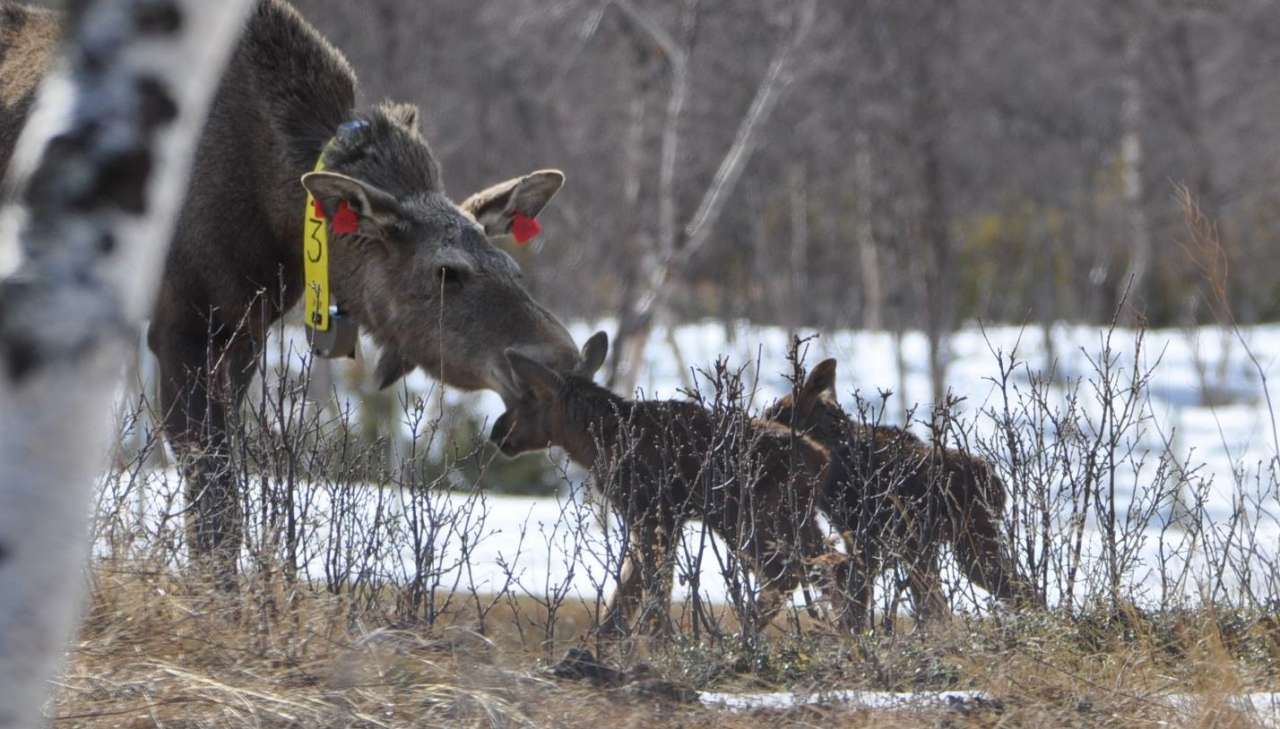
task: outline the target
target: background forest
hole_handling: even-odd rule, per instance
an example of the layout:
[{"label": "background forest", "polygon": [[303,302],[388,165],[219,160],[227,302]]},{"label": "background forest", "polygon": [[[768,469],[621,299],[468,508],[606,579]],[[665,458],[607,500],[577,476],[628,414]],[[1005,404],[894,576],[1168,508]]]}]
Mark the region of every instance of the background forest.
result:
[{"label": "background forest", "polygon": [[[566,318],[635,313],[651,282],[652,257],[694,246],[673,268],[663,316],[749,318],[757,323],[844,328],[948,330],[966,321],[1109,321],[1132,275],[1135,308],[1157,327],[1214,322],[1197,295],[1206,281],[1204,255],[1185,246],[1182,188],[1220,228],[1233,314],[1243,324],[1280,318],[1277,227],[1280,120],[1280,7],[1264,0],[1213,2],[1066,0],[949,0],[782,3],[745,0],[438,0],[434,2],[299,0],[296,5],[352,59],[369,100],[390,97],[417,102],[455,193],[534,166],[561,166],[570,180],[552,213],[544,250],[523,260],[541,298]],[[720,179],[728,154],[747,156],[737,180]]]},{"label": "background forest", "polygon": [[[228,419],[217,479],[244,534],[229,571],[215,575],[193,558],[186,518],[197,495],[159,427],[156,360],[142,348],[115,400],[118,441],[94,489],[84,624],[45,713],[58,727],[718,726],[1073,726],[1280,727],[1280,427],[1270,385],[1280,368],[1280,75],[1280,5],[1266,0],[346,0],[289,0],[349,58],[361,77],[362,105],[388,98],[416,103],[454,197],[543,166],[564,169],[568,184],[541,218],[545,233],[528,247],[502,241],[523,266],[534,296],[562,318],[577,343],[604,328],[613,349],[602,382],[636,399],[695,398],[717,414],[758,414],[826,356],[840,363],[836,392],[858,426],[901,425],[946,458],[971,459],[998,477],[1001,547],[1035,594],[1027,604],[1000,604],[959,562],[956,538],[937,544],[946,616],[925,621],[904,561],[868,572],[876,587],[870,623],[848,632],[801,590],[771,627],[752,628],[758,583],[739,554],[695,519],[670,544],[676,598],[670,635],[606,637],[601,620],[628,561],[632,532],[558,449],[504,459],[487,438],[504,405],[495,393],[461,393],[417,370],[384,391],[372,386],[376,349],[367,337],[356,360],[312,360],[295,312],[283,318],[255,364],[260,376]],[[809,566],[855,562],[836,538]],[[73,460],[74,442],[42,440],[53,464]],[[25,528],[70,553],[61,531]],[[41,400],[12,421],[47,416]],[[70,387],[48,390],[79,407]]]}]

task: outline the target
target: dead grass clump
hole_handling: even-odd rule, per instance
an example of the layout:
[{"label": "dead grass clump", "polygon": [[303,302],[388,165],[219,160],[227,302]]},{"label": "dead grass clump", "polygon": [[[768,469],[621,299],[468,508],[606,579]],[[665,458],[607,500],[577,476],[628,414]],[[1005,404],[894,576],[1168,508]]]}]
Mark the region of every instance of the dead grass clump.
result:
[{"label": "dead grass clump", "polygon": [[[1257,715],[1239,698],[1248,691],[1280,690],[1280,681],[1268,663],[1251,658],[1266,654],[1266,635],[1245,631],[1225,641],[1222,616],[1206,613],[1150,621],[1130,638],[1099,645],[1096,635],[1105,621],[1047,614],[1003,620],[958,618],[946,625],[899,634],[842,638],[817,629],[774,635],[753,654],[732,641],[680,642],[667,647],[615,644],[600,659],[627,676],[619,681],[594,682],[554,677],[541,642],[516,628],[517,613],[490,615],[483,635],[464,611],[433,625],[395,625],[353,615],[344,598],[299,586],[266,610],[264,596],[246,587],[238,597],[212,598],[200,580],[158,570],[129,570],[102,564],[95,573],[92,604],[53,709],[56,727],[116,728],[437,727],[755,727],[763,720],[779,726],[974,727],[1017,726],[1105,726],[1257,727]],[[848,690],[896,692],[977,691],[984,697],[870,709],[853,702],[741,712],[702,706],[694,700],[700,690],[740,692],[789,691],[812,697]],[[581,602],[560,612],[565,634],[591,611]]]}]

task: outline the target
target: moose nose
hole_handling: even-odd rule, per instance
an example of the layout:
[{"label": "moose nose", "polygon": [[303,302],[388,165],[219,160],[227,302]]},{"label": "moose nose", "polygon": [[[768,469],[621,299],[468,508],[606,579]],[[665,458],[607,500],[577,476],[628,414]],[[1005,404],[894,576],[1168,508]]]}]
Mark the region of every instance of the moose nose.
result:
[{"label": "moose nose", "polygon": [[569,372],[575,369],[580,361],[581,357],[578,347],[570,333],[549,311],[541,309],[542,318],[537,336],[527,339],[525,343],[514,346],[513,350],[557,372]]},{"label": "moose nose", "polygon": [[490,433],[489,440],[497,445],[506,453],[507,441],[511,428],[511,418],[510,413],[503,413],[496,421]]}]

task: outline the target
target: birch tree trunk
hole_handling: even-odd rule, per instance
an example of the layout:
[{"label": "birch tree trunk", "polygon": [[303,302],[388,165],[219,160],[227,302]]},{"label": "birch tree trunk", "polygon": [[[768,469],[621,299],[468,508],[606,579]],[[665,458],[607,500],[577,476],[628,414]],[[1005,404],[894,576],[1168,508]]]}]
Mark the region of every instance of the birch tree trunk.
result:
[{"label": "birch tree trunk", "polygon": [[632,22],[645,27],[670,60],[672,80],[667,119],[664,127],[658,189],[659,201],[659,233],[656,251],[645,257],[634,297],[635,305],[623,315],[614,344],[615,356],[621,364],[615,371],[612,387],[625,393],[633,391],[649,335],[655,326],[669,323],[668,303],[673,281],[678,280],[688,263],[708,241],[753,152],[762,128],[771,116],[789,79],[794,51],[802,45],[813,25],[817,6],[814,0],[797,5],[791,36],[780,45],[759,84],[751,104],[741,120],[734,139],[689,221],[681,231],[676,222],[678,202],[675,198],[676,165],[680,140],[678,123],[688,91],[687,48],[677,45],[666,33],[624,1],[616,3]]},{"label": "birch tree trunk", "polygon": [[806,321],[811,321],[815,312],[807,277],[810,243],[808,178],[808,171],[804,163],[796,162],[789,166],[787,179],[789,220],[791,242],[788,258],[788,275],[785,300],[789,301],[789,310],[783,319],[788,325],[788,342]]},{"label": "birch tree trunk", "polygon": [[1141,308],[1144,304],[1146,280],[1149,271],[1152,251],[1151,235],[1145,209],[1145,191],[1142,172],[1144,157],[1143,128],[1143,88],[1139,73],[1142,45],[1142,33],[1138,21],[1134,21],[1124,38],[1124,68],[1121,80],[1122,99],[1121,104],[1121,166],[1122,190],[1130,238],[1130,253],[1128,267],[1119,284],[1121,289],[1117,298],[1122,300],[1127,293],[1122,319],[1130,325],[1139,324]]},{"label": "birch tree trunk", "polygon": [[855,204],[855,234],[858,250],[864,300],[863,319],[863,328],[870,331],[882,330],[884,323],[884,293],[878,244],[875,238],[873,214],[873,200],[875,183],[870,136],[865,130],[860,130],[854,134],[854,161],[853,165]]},{"label": "birch tree trunk", "polygon": [[950,208],[947,189],[943,182],[944,166],[942,144],[947,112],[935,72],[927,58],[917,59],[914,67],[916,86],[912,109],[914,126],[919,130],[919,170],[922,198],[920,225],[926,254],[923,261],[925,290],[925,332],[928,345],[928,361],[932,400],[935,406],[940,405],[945,397],[948,367],[950,362],[949,339],[955,324],[955,273],[953,269],[954,248],[951,230]]},{"label": "birch tree trunk", "polygon": [[633,306],[624,305],[614,343],[614,360],[610,375],[611,384],[625,393],[631,393],[635,388],[649,334],[654,324],[650,315],[654,302],[653,292],[666,287],[671,271],[666,263],[674,255],[677,245],[677,202],[674,196],[680,138],[680,126],[689,86],[688,56],[690,43],[696,27],[698,0],[687,0],[682,14],[683,38],[679,42],[669,34],[652,18],[623,0],[616,5],[629,22],[658,47],[669,66],[670,84],[661,137],[657,185],[658,219],[656,244],[642,252],[636,286],[631,299],[636,302]]},{"label": "birch tree trunk", "polygon": [[172,229],[209,102],[250,5],[251,0],[98,0],[74,4],[66,58],[41,87],[36,107],[15,152],[6,190],[24,190],[21,205],[11,198],[3,209],[0,245],[19,266],[0,282],[0,728],[29,728],[47,723],[40,714],[80,607],[91,485],[104,463],[111,431],[111,407],[121,375],[120,365],[154,299]]}]

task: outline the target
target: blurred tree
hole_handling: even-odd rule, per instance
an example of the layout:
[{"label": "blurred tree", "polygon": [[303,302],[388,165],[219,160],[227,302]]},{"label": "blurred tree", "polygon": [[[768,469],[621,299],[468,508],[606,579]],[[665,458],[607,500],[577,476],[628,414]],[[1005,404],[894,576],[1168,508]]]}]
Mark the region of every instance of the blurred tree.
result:
[{"label": "blurred tree", "polygon": [[[6,200],[0,254],[19,263],[0,283],[0,728],[28,729],[46,724],[40,713],[79,611],[83,562],[89,553],[87,516],[92,485],[104,465],[124,353],[138,341],[139,325],[153,305],[171,233],[186,185],[196,138],[250,2],[87,0],[69,6],[70,30],[59,82],[44,84],[8,171],[5,190],[22,194]],[[6,6],[4,22],[14,22],[14,10]],[[55,38],[57,28],[46,27],[42,38]]]}]

